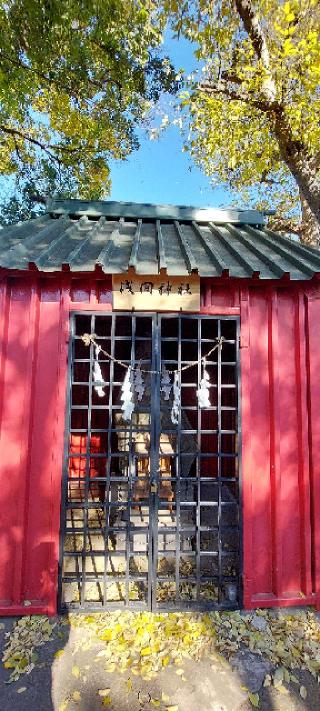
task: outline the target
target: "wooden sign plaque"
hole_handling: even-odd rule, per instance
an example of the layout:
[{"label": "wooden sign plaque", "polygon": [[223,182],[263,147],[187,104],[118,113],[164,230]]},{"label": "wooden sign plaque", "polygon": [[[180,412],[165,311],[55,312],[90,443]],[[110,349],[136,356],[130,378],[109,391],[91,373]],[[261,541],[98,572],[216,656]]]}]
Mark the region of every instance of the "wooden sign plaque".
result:
[{"label": "wooden sign plaque", "polygon": [[113,301],[113,309],[118,310],[157,311],[185,311],[198,312],[200,309],[200,279],[197,274],[193,274],[185,276],[140,275],[127,273],[112,276]]}]

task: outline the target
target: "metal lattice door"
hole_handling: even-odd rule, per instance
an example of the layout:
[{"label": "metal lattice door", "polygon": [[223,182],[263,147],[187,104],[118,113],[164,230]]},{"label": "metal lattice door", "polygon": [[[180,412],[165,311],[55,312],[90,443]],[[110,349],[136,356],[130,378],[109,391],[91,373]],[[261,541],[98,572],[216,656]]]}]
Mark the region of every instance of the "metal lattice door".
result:
[{"label": "metal lattice door", "polygon": [[[60,602],[61,608],[98,609],[124,606],[139,609],[214,609],[235,607],[241,604],[240,572],[241,560],[239,493],[239,427],[238,326],[237,319],[185,314],[77,314],[72,317],[72,336],[70,346],[70,377],[65,480],[62,516]],[[125,421],[121,407],[124,379],[128,367],[142,369],[142,379],[137,379],[131,420]],[[210,380],[210,406],[200,409],[197,393],[202,376],[203,360],[222,336],[223,342],[206,359],[205,367]],[[176,382],[179,404],[176,417],[172,418],[174,376],[164,371],[177,371]],[[101,371],[97,371],[96,345],[86,345],[81,338],[84,333],[94,334],[94,342],[103,349],[97,357]]]}]

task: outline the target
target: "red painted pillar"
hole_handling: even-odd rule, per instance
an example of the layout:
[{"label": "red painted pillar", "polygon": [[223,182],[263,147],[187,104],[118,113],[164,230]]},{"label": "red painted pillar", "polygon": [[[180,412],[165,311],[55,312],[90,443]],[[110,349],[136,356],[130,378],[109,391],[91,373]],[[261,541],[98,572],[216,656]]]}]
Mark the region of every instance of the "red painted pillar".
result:
[{"label": "red painted pillar", "polygon": [[245,608],[250,608],[252,604],[252,504],[252,483],[251,478],[252,474],[251,457],[251,426],[250,411],[251,407],[250,398],[250,317],[249,291],[248,288],[242,288],[240,295],[240,356],[241,378],[241,427],[242,433],[241,472],[242,480],[243,556],[243,604]]},{"label": "red painted pillar", "polygon": [[312,523],[313,575],[313,582],[316,594],[316,601],[317,609],[320,609],[320,336],[319,332],[320,316],[320,290],[318,286],[314,291],[310,291],[306,296],[307,306],[307,374],[309,390],[309,430],[310,464],[311,508]]}]

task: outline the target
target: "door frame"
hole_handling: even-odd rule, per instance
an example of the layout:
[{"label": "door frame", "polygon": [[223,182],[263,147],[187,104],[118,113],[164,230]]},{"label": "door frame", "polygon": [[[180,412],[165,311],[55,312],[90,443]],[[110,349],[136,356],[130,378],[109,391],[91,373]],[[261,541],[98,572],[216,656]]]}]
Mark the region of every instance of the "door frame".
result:
[{"label": "door frame", "polygon": [[[69,609],[87,614],[91,607],[73,607],[62,603],[62,571],[67,504],[68,466],[71,403],[72,381],[72,352],[75,321],[77,316],[101,316],[110,317],[114,314],[120,316],[152,317],[152,363],[157,364],[154,369],[158,369],[161,361],[161,318],[174,318],[178,317],[204,319],[223,322],[230,320],[236,322],[236,360],[237,400],[238,478],[239,546],[238,554],[239,562],[239,583],[237,608],[241,608],[243,604],[243,506],[242,473],[241,379],[240,344],[240,317],[238,313],[231,314],[206,312],[181,312],[115,311],[109,308],[95,308],[93,304],[90,308],[71,309],[69,315],[69,333],[67,375],[67,394],[66,398],[63,465],[61,509],[60,522],[59,550],[58,589],[58,610],[63,612]],[[196,606],[192,604],[184,604],[173,606],[160,607],[156,600],[158,537],[158,525],[157,514],[159,499],[156,493],[150,493],[149,506],[150,518],[149,527],[152,549],[149,562],[147,605],[135,604],[131,606],[120,608],[126,609],[162,611],[166,610],[191,610],[195,611],[235,609],[234,606],[223,607],[206,603]],[[150,438],[150,484],[152,471],[158,485],[159,451],[155,444],[159,441],[160,431],[160,418],[155,415],[160,409],[160,372],[152,376],[157,384],[153,389],[153,401],[150,408],[151,415]],[[97,610],[115,609],[115,604],[97,607]]]}]

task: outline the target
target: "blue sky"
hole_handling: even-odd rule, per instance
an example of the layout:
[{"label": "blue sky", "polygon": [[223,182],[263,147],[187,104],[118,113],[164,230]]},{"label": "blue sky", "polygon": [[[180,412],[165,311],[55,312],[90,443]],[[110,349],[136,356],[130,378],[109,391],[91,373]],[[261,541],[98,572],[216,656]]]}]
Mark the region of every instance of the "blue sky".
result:
[{"label": "blue sky", "polygon": [[[209,180],[193,163],[187,153],[182,153],[182,140],[177,126],[172,126],[162,134],[160,140],[152,141],[143,133],[139,133],[141,145],[140,149],[132,154],[125,162],[113,162],[111,168],[112,190],[110,198],[116,200],[143,202],[168,203],[202,206],[226,206],[230,204],[232,198],[224,188],[212,187]],[[163,50],[168,53],[177,70],[182,66],[188,73],[195,68],[192,45],[184,40],[175,40],[167,38]]]},{"label": "blue sky", "polygon": [[143,202],[167,203],[203,206],[209,205],[217,206],[230,204],[231,198],[223,188],[212,188],[209,180],[192,162],[186,153],[182,153],[182,142],[177,127],[172,127],[165,132],[158,141],[151,141],[142,135],[140,149],[132,154],[126,162],[114,162],[111,169],[112,189],[110,198],[116,200]]}]

